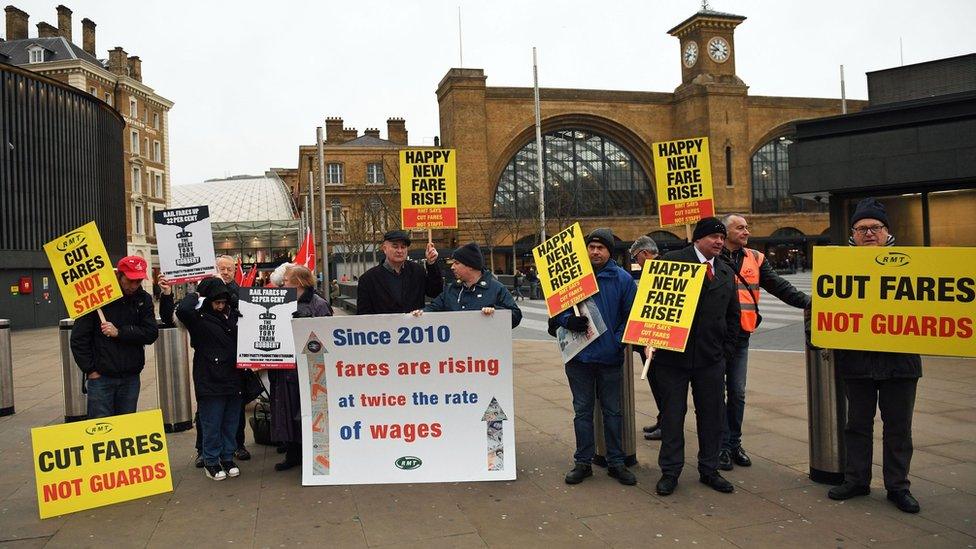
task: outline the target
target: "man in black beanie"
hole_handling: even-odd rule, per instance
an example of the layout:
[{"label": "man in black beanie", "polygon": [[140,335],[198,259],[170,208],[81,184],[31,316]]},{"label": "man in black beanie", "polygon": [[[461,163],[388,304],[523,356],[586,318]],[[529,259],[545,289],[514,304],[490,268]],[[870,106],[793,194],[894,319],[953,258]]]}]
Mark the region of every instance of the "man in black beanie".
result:
[{"label": "man in black beanie", "polygon": [[696,415],[699,447],[698,468],[701,482],[720,492],[727,493],[734,491],[734,486],[719,474],[717,467],[725,420],[724,409],[724,378],[726,361],[733,355],[740,325],[740,307],[736,291],[734,274],[727,262],[717,259],[723,249],[727,232],[725,225],[715,217],[700,219],[694,230],[693,243],[685,248],[664,254],[663,260],[705,264],[706,279],[702,287],[684,352],[647,349],[653,357],[651,367],[655,370],[662,402],[662,444],[658,459],[662,475],[656,487],[657,494],[664,496],[673,493],[684,464],[684,424],[689,384],[691,385]]},{"label": "man in black beanie", "polygon": [[381,248],[385,256],[383,262],[366,271],[359,279],[357,290],[357,315],[393,313],[406,313],[424,306],[425,296],[433,298],[440,294],[444,283],[443,276],[436,264],[438,253],[432,242],[427,243],[424,266],[408,260],[408,250],[411,243],[409,233],[403,230],[392,230],[385,233]]},{"label": "man in black beanie", "polygon": [[[888,498],[903,512],[916,513],[920,510],[919,504],[909,491],[908,473],[913,452],[911,426],[918,380],[921,376],[921,362],[919,354],[850,350],[834,350],[837,373],[844,381],[848,412],[844,435],[846,451],[845,480],[843,484],[829,490],[828,496],[836,501],[869,494],[872,474],[873,430],[876,409],[880,407],[883,424],[883,476]],[[858,204],[851,219],[851,244],[855,246],[883,246],[892,244],[894,239],[889,232],[889,222],[884,205],[874,198],[866,198]]]}]

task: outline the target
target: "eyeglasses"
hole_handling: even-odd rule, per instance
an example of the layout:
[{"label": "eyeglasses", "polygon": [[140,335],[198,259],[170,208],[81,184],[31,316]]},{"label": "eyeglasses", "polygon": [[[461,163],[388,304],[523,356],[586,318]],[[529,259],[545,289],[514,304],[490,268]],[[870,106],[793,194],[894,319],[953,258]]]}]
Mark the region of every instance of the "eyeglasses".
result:
[{"label": "eyeglasses", "polygon": [[886,226],[880,224],[876,225],[855,227],[854,226],[853,231],[863,236],[869,233],[875,234],[879,234]]}]

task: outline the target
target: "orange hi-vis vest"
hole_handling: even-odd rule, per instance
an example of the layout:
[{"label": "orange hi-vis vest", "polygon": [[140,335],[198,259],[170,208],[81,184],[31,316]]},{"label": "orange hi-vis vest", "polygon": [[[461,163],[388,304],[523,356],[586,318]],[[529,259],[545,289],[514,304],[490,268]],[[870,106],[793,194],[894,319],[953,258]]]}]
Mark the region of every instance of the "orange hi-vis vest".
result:
[{"label": "orange hi-vis vest", "polygon": [[[760,268],[765,259],[764,254],[754,249],[744,248],[743,260],[739,272],[742,278],[736,277],[736,285],[741,311],[740,318],[741,328],[746,332],[751,333],[755,331],[758,321],[758,302],[760,294]],[[744,279],[747,284],[742,284]]]}]

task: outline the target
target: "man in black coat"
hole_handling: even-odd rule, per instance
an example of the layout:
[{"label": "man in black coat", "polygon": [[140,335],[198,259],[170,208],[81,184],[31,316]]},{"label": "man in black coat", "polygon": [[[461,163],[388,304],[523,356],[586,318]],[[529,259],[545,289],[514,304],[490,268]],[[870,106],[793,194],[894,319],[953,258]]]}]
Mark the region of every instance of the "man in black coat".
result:
[{"label": "man in black coat", "polygon": [[694,231],[693,244],[683,249],[664,254],[664,260],[706,264],[707,275],[703,285],[684,353],[662,350],[654,352],[651,368],[655,369],[662,402],[662,443],[658,462],[663,475],[655,488],[659,495],[670,495],[675,490],[684,462],[684,421],[687,410],[687,388],[691,385],[696,415],[699,446],[698,467],[701,482],[720,492],[729,493],[735,488],[717,472],[718,458],[725,421],[723,404],[725,364],[733,352],[740,325],[740,309],[735,287],[734,274],[727,263],[718,259],[725,244],[726,229],[720,220],[710,216],[699,221]]},{"label": "man in black coat", "polygon": [[136,411],[140,387],[140,374],[145,365],[144,346],[154,343],[158,336],[158,332],[152,296],[140,287],[147,274],[147,262],[139,256],[127,256],[117,263],[117,274],[123,297],[102,307],[105,321],[99,319],[98,312],[94,311],[76,319],[71,331],[70,346],[75,362],[84,374],[87,394],[87,414],[89,419],[132,413]]},{"label": "man in black coat", "polygon": [[[880,408],[883,425],[883,474],[887,497],[903,512],[918,513],[921,507],[909,490],[908,474],[913,451],[911,428],[918,379],[922,374],[919,354],[850,350],[834,350],[835,362],[839,376],[844,380],[848,412],[844,435],[846,450],[845,479],[843,484],[829,490],[828,495],[831,499],[842,500],[869,494],[872,475],[873,431],[876,409]],[[894,238],[889,232],[889,222],[884,206],[874,198],[866,198],[857,205],[851,221],[852,234],[849,244],[857,246],[885,246],[894,244]]]},{"label": "man in black coat", "polygon": [[408,233],[402,230],[393,230],[385,233],[382,248],[385,258],[382,263],[366,271],[358,281],[357,296],[357,315],[393,313],[408,313],[418,309],[423,309],[425,305],[425,295],[434,298],[442,292],[444,283],[443,276],[436,265],[438,253],[433,244],[428,242],[426,250],[426,267],[408,260],[407,255],[411,241]]}]

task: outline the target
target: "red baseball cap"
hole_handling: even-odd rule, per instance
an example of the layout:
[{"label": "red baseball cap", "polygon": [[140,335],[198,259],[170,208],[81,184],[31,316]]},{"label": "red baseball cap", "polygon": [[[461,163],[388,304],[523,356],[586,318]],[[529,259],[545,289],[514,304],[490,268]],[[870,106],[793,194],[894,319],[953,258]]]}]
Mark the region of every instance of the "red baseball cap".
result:
[{"label": "red baseball cap", "polygon": [[147,263],[144,258],[133,255],[124,257],[118,262],[117,267],[118,271],[131,280],[142,280],[147,278]]}]

